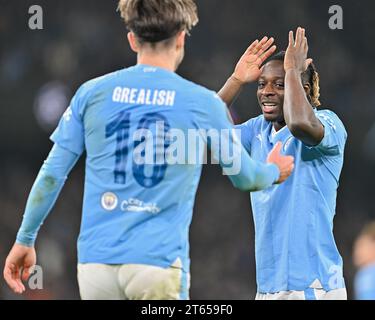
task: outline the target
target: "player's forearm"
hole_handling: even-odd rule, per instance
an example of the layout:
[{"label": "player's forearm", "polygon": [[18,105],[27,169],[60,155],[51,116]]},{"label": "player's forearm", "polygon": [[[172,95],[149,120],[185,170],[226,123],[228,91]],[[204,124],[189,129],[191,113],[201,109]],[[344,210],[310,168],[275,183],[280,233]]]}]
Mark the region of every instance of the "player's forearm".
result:
[{"label": "player's forearm", "polygon": [[242,191],[253,192],[263,190],[268,188],[275,184],[279,177],[279,171],[276,165],[272,164],[268,164],[254,168],[254,172],[246,175],[232,176],[230,178],[234,186],[238,189]]},{"label": "player's forearm", "polygon": [[243,83],[239,81],[239,80],[232,76],[226,81],[226,82],[219,92],[217,93],[226,104],[229,108],[232,105],[239,95],[242,89],[243,85]]},{"label": "player's forearm", "polygon": [[241,131],[236,130],[233,125],[229,123],[224,104],[217,99],[215,108],[214,108],[216,116],[211,125],[210,128],[220,133],[218,136],[213,135],[207,142],[211,150],[211,156],[215,163],[219,163],[223,169],[223,173],[229,177],[235,187],[244,191],[255,191],[265,189],[271,186],[279,180],[280,176],[280,171],[276,165],[270,165],[255,161],[252,159],[241,143]]},{"label": "player's forearm", "polygon": [[280,176],[280,172],[277,166],[273,164],[265,164],[251,159],[245,149],[242,149],[241,154],[240,170],[238,174],[229,176],[234,186],[239,189],[243,191],[257,191],[269,188],[278,181]]},{"label": "player's forearm", "polygon": [[301,77],[297,71],[291,70],[286,71],[285,84],[284,109],[284,114],[285,120],[289,128],[289,126],[309,123],[311,116],[315,116],[312,107],[307,98],[301,81]]},{"label": "player's forearm", "polygon": [[303,87],[300,74],[294,70],[289,70],[286,72],[285,83],[284,110],[284,116],[286,124],[293,135],[297,138],[308,144],[313,145],[319,142],[319,126],[321,125],[319,121],[316,117],[312,107],[306,96],[306,93]]},{"label": "player's forearm", "polygon": [[28,246],[33,246],[39,229],[55,203],[62,188],[67,178],[68,174],[78,159],[79,156],[65,149],[63,149],[55,145],[43,165],[33,186],[29,196],[27,202],[22,224],[18,232],[16,243]]}]

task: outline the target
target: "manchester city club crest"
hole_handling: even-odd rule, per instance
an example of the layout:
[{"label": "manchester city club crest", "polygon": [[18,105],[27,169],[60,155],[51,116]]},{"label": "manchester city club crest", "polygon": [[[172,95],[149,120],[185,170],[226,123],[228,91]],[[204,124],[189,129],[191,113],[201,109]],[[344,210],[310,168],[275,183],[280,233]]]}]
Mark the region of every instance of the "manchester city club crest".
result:
[{"label": "manchester city club crest", "polygon": [[118,199],[116,195],[115,194],[111,192],[107,192],[102,195],[101,203],[103,208],[108,211],[111,211],[115,209],[116,208],[118,203]]}]

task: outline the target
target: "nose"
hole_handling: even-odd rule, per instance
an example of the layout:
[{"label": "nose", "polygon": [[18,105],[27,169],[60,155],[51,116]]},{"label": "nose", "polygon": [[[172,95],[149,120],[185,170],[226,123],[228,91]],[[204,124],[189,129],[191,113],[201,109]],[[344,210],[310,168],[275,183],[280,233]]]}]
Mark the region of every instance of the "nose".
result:
[{"label": "nose", "polygon": [[265,85],[261,93],[263,95],[267,97],[270,96],[274,96],[276,94],[272,85],[272,84],[269,83]]}]

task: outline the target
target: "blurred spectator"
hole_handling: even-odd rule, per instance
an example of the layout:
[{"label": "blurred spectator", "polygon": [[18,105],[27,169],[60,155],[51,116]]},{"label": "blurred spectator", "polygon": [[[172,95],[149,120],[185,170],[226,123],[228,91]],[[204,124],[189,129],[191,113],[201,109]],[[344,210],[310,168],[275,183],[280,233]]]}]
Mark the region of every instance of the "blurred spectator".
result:
[{"label": "blurred spectator", "polygon": [[375,300],[375,222],[372,222],[364,227],[364,228],[358,237],[355,243],[353,257],[354,263],[359,270],[358,271],[355,278],[355,298],[358,300]]},{"label": "blurred spectator", "polygon": [[50,82],[46,84],[38,91],[34,104],[34,112],[36,119],[38,123],[47,133],[51,133],[56,127],[60,118],[66,109],[69,102],[69,90],[63,83],[55,81],[56,82]]}]

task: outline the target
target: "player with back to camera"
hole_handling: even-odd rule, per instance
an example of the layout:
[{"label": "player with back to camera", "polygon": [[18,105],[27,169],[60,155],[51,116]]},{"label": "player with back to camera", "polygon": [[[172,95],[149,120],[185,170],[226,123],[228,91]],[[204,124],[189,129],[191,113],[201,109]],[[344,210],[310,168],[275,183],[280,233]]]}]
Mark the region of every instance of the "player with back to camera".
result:
[{"label": "player with back to camera", "polygon": [[[283,145],[282,152],[295,157],[295,169],[292,175],[284,184],[251,194],[251,200],[255,225],[256,267],[258,291],[256,299],[265,300],[287,299],[294,300],[347,299],[343,274],[343,262],[335,243],[333,232],[333,221],[335,213],[337,190],[344,159],[344,149],[347,136],[344,126],[336,114],[331,111],[319,109],[319,77],[311,59],[307,59],[308,44],[304,28],[298,28],[294,40],[294,33],[290,31],[288,49],[271,57],[264,63],[255,56],[257,43],[253,43],[241,58],[232,75],[219,93],[223,100],[230,106],[238,95],[244,84],[258,81],[257,98],[263,114],[238,126],[242,132],[241,136],[243,145],[253,158],[262,162],[276,143],[281,141]],[[267,42],[267,37],[260,42]]]},{"label": "player with back to camera", "polygon": [[[136,66],[117,71],[87,82],[80,87],[51,138],[54,145],[37,178],[29,195],[22,224],[15,244],[7,257],[4,269],[5,280],[14,292],[21,293],[26,290],[22,281],[29,277],[31,268],[36,262],[34,243],[39,229],[55,202],[68,174],[84,151],[87,155],[82,220],[78,244],[78,281],[82,299],[187,299],[189,295],[189,248],[188,235],[194,201],[202,167],[201,163],[169,164],[165,161],[143,164],[136,160],[136,153],[143,144],[151,145],[155,151],[152,158],[166,160],[165,150],[170,142],[162,144],[148,135],[149,131],[161,135],[177,128],[187,135],[188,129],[229,130],[233,128],[228,116],[226,106],[215,93],[182,78],[175,73],[184,56],[185,36],[198,21],[196,6],[192,0],[120,0],[119,9],[129,31],[128,40],[133,51],[137,53],[138,62]],[[235,154],[241,165],[238,173],[229,176],[234,185],[241,190],[260,190],[285,181],[293,169],[293,157],[280,155],[280,144],[269,153],[268,164],[253,161],[236,137],[229,135],[231,145],[237,146],[241,152]],[[272,54],[271,42],[258,46],[258,55],[263,61]],[[210,147],[226,171],[227,159],[221,153],[218,145],[213,143]],[[145,135],[139,141],[134,137],[138,134]],[[156,127],[165,129],[158,132]]]}]

